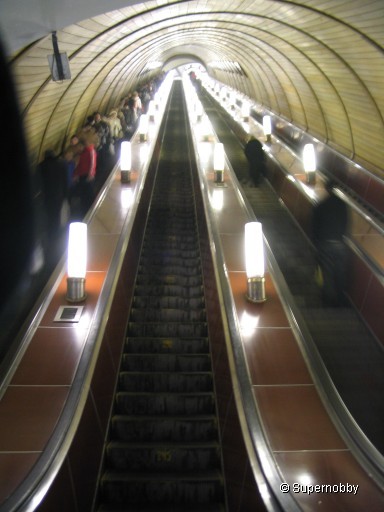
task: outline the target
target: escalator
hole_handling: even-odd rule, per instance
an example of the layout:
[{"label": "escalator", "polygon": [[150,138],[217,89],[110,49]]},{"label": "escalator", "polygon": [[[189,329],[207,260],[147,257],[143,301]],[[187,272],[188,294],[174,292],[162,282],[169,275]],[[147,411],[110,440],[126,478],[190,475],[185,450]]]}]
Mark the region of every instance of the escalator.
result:
[{"label": "escalator", "polygon": [[100,482],[97,510],[162,511],[227,511],[221,451],[205,304],[194,196],[193,192],[183,94],[181,82],[176,81],[172,90],[158,167],[148,216],[123,355]]},{"label": "escalator", "polygon": [[220,141],[224,143],[227,156],[240,183],[244,194],[258,219],[263,225],[263,231],[295,302],[310,332],[318,351],[337,390],[353,418],[370,441],[380,453],[384,453],[383,421],[384,413],[384,403],[382,397],[382,390],[384,386],[384,351],[352,306],[347,305],[336,308],[323,306],[321,295],[321,291],[313,278],[317,263],[315,250],[267,180],[263,180],[259,187],[250,186],[248,175],[248,165],[244,153],[244,149],[239,137],[239,130],[235,128],[230,116],[206,93],[201,92],[200,99]]}]

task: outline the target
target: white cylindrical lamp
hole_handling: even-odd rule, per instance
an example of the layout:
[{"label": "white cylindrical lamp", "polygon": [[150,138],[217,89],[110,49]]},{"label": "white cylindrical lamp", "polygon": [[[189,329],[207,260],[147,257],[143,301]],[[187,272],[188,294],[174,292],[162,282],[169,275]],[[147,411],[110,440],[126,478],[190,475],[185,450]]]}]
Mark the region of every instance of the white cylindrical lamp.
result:
[{"label": "white cylindrical lamp", "polygon": [[139,127],[139,132],[140,142],[144,142],[147,141],[148,135],[148,127],[149,123],[147,114],[143,114],[140,116]]},{"label": "white cylindrical lamp", "polygon": [[250,106],[248,102],[247,101],[243,101],[241,107],[241,115],[244,121],[247,122],[249,121],[250,111]]},{"label": "white cylindrical lamp", "polygon": [[131,179],[131,159],[132,161],[131,152],[131,142],[127,141],[122,141],[120,148],[120,161],[121,183],[129,183]]},{"label": "white cylindrical lamp", "polygon": [[214,150],[213,158],[214,180],[215,184],[224,184],[224,168],[225,162],[224,145],[221,143],[215,143]]},{"label": "white cylindrical lamp", "polygon": [[316,173],[315,175],[317,165],[316,160],[316,156],[314,146],[313,144],[305,144],[303,151],[303,165],[306,176],[306,181],[310,184],[314,184],[316,180]]},{"label": "white cylindrical lamp", "polygon": [[271,142],[272,125],[271,124],[271,116],[267,115],[263,116],[263,128],[264,134],[268,143]]},{"label": "white cylindrical lamp", "polygon": [[80,302],[84,301],[86,297],[85,288],[85,283],[87,260],[87,224],[80,222],[74,222],[69,225],[68,247],[67,268],[67,300],[70,302]]},{"label": "white cylindrical lamp", "polygon": [[247,292],[246,296],[249,301],[256,303],[260,303],[266,301],[265,286],[265,276],[264,245],[262,229],[262,224],[259,222],[250,222],[245,224],[245,261],[247,280]]},{"label": "white cylindrical lamp", "polygon": [[150,100],[148,106],[148,108],[147,113],[149,117],[149,121],[151,122],[155,122],[155,105],[154,100]]}]

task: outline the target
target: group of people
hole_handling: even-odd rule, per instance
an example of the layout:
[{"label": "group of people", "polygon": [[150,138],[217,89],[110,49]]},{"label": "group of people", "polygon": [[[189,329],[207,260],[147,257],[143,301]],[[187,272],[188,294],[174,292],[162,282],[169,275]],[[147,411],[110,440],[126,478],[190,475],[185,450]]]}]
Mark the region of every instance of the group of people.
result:
[{"label": "group of people", "polygon": [[143,85],[138,91],[134,91],[122,99],[120,104],[104,115],[99,112],[95,112],[87,118],[83,126],[70,139],[68,144],[60,155],[55,154],[51,149],[46,150],[43,159],[38,165],[37,174],[38,186],[41,192],[42,204],[41,223],[45,232],[46,243],[49,244],[61,235],[62,229],[69,220],[79,220],[83,219],[115,164],[119,153],[120,143],[124,140],[130,140],[137,127],[141,114],[147,111],[149,101],[153,98],[159,82],[155,80]]}]

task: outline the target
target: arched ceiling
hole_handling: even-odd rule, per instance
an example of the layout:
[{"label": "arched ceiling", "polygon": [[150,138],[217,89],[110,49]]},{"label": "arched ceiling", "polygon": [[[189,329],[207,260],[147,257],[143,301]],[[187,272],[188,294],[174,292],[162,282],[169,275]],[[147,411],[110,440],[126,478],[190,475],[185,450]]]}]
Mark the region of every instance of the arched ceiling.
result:
[{"label": "arched ceiling", "polygon": [[[380,0],[308,0],[300,1],[258,0],[156,0],[144,2],[113,0],[0,0],[0,33],[6,45],[17,85],[32,161],[36,162],[47,147],[61,148],[70,134],[82,124],[87,114],[95,110],[107,112],[139,82],[145,82],[155,71],[148,71],[147,65],[159,61],[166,70],[192,61],[201,62],[215,78],[245,93],[258,103],[302,128],[383,178],[384,144],[384,79],[384,2]],[[59,83],[51,81],[47,55],[53,53],[51,35],[52,30],[57,30],[60,51],[68,53],[72,79]]]}]

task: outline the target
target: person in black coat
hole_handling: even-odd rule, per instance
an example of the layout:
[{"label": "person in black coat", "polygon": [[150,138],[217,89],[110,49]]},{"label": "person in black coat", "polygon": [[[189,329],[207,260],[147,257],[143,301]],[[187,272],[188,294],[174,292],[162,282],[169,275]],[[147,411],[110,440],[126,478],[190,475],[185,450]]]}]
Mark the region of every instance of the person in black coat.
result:
[{"label": "person in black coat", "polygon": [[45,207],[47,234],[49,239],[55,238],[59,236],[61,232],[61,213],[64,201],[67,197],[68,193],[68,175],[67,166],[65,160],[56,156],[52,150],[47,150],[43,161],[39,164],[38,169],[40,175],[42,187],[44,209]]},{"label": "person in black coat", "polygon": [[322,297],[325,305],[330,306],[338,306],[346,304],[344,293],[348,276],[348,251],[344,241],[344,237],[348,230],[349,221],[347,205],[343,200],[334,193],[334,184],[331,180],[326,182],[325,186],[328,196],[315,207],[313,214],[313,237],[315,245],[317,249],[318,263],[321,269],[323,278]]},{"label": "person in black coat", "polygon": [[0,118],[7,121],[0,124],[0,148],[2,160],[2,173],[0,191],[0,230],[1,234],[0,273],[1,290],[0,299],[0,321],[1,313],[24,275],[29,271],[35,242],[35,218],[32,197],[32,182],[23,127],[14,82],[2,43],[0,41]]},{"label": "person in black coat", "polygon": [[254,186],[258,186],[262,178],[265,174],[265,170],[266,156],[262,145],[259,140],[252,136],[247,143],[244,149],[244,152],[249,164],[249,174],[252,182]]}]

